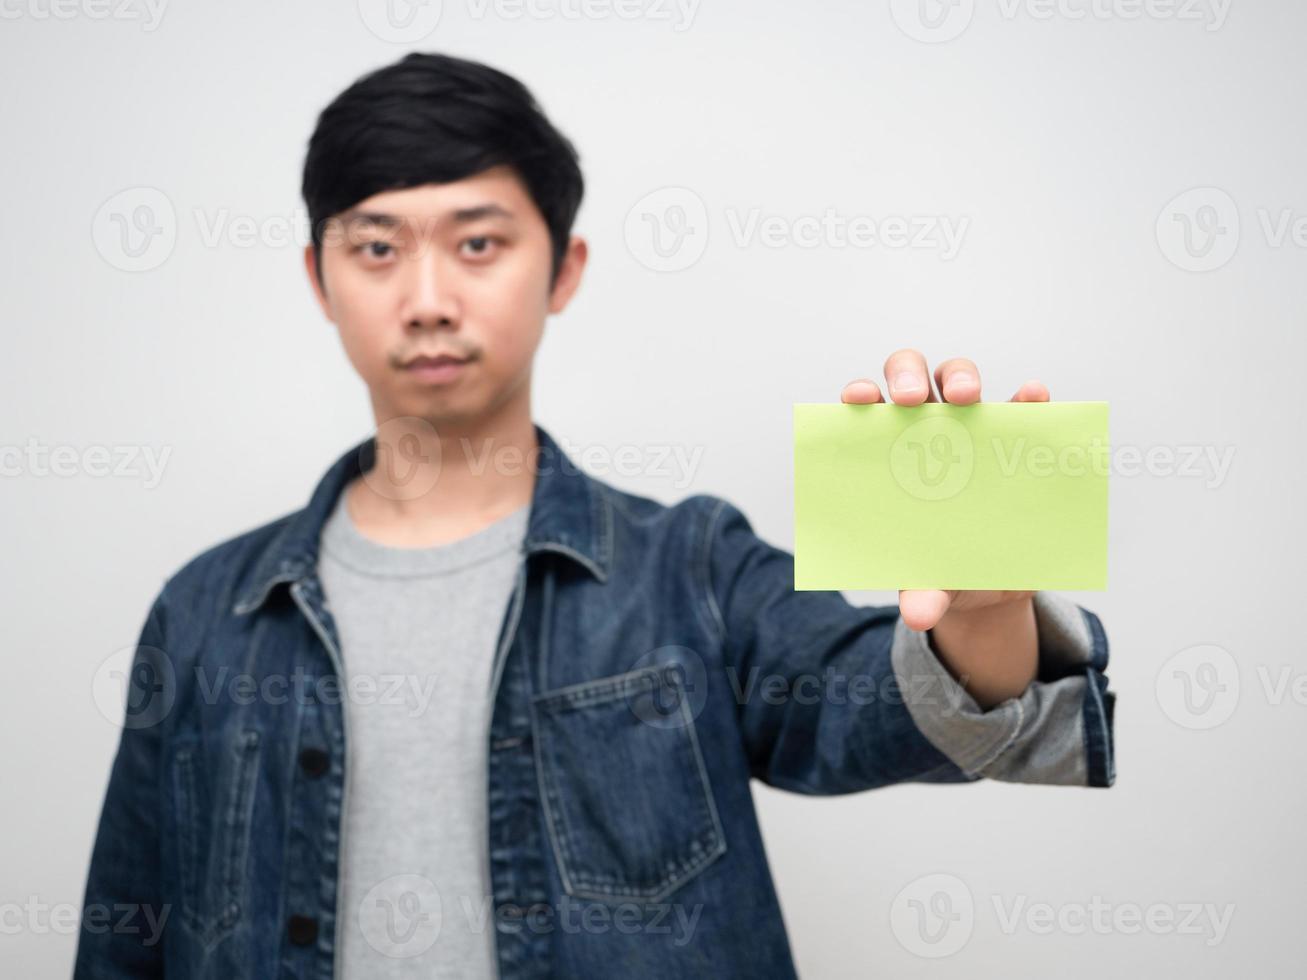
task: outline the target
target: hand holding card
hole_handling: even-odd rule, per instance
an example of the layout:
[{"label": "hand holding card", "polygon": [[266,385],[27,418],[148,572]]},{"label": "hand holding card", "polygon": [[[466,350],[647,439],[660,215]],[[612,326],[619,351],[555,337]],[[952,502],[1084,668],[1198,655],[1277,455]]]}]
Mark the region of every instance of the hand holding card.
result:
[{"label": "hand holding card", "polygon": [[932,629],[951,611],[952,619],[1044,589],[1104,589],[1106,580],[1108,432],[1105,402],[1050,403],[1048,389],[1038,381],[1025,382],[1008,403],[980,403],[980,374],[973,361],[956,357],[938,365],[932,379],[922,353],[904,348],[886,359],[884,371],[893,404],[885,404],[878,384],[863,378],[846,385],[839,404],[796,404],[794,408],[795,472],[795,588],[799,590],[899,589],[902,618],[915,630]]}]

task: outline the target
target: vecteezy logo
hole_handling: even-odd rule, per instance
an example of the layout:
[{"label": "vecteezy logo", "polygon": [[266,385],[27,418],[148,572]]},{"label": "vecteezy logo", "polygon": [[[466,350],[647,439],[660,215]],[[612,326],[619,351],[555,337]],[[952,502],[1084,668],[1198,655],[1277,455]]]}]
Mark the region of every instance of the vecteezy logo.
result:
[{"label": "vecteezy logo", "polygon": [[965,882],[952,874],[936,873],[917,878],[901,889],[892,901],[890,913],[890,929],[905,950],[923,958],[942,958],[958,952],[969,940],[973,932],[975,919],[973,895]]},{"label": "vecteezy logo", "polygon": [[1210,644],[1200,644],[1183,649],[1167,660],[1157,675],[1155,686],[1157,700],[1163,712],[1170,720],[1188,729],[1201,730],[1213,728],[1227,721],[1237,707],[1240,693],[1240,677],[1236,659],[1224,648]]},{"label": "vecteezy logo", "polygon": [[927,417],[911,424],[897,437],[890,449],[890,467],[895,480],[910,495],[922,500],[935,501],[950,498],[963,490],[970,480],[974,467],[974,446],[968,429],[955,419],[939,415]]},{"label": "vecteezy logo", "polygon": [[128,729],[150,728],[164,720],[175,702],[177,688],[175,673],[170,660],[164,651],[148,645],[132,645],[115,650],[99,666],[94,676],[92,695],[99,711],[113,725]]},{"label": "vecteezy logo", "polygon": [[1229,194],[1217,187],[1192,188],[1176,196],[1163,209],[1157,219],[1155,230],[1159,247],[1168,260],[1181,269],[1196,272],[1212,271],[1227,264],[1237,251],[1240,235],[1240,221],[1237,205]]},{"label": "vecteezy logo", "polygon": [[441,444],[431,423],[419,417],[396,417],[379,425],[375,438],[375,464],[362,472],[362,476],[368,487],[382,497],[400,500],[418,499],[431,491],[438,481],[441,470]]},{"label": "vecteezy logo", "polygon": [[706,251],[709,224],[706,205],[696,193],[684,187],[666,187],[647,194],[631,208],[625,219],[624,236],[627,247],[634,258],[649,269],[660,272],[680,271],[696,263]]},{"label": "vecteezy logo", "polygon": [[410,958],[420,955],[432,946],[439,935],[442,919],[441,897],[433,882],[423,876],[414,874],[403,874],[390,877],[373,886],[367,893],[359,907],[358,918],[360,929],[369,945],[383,955],[393,958]]},{"label": "vecteezy logo", "polygon": [[942,43],[958,37],[969,25],[974,13],[974,0],[890,0],[891,15],[899,29],[910,38],[925,43]]},{"label": "vecteezy logo", "polygon": [[632,667],[632,671],[650,668],[638,680],[637,686],[628,697],[631,710],[642,722],[657,728],[679,728],[691,724],[703,709],[707,698],[707,672],[702,658],[689,647],[670,645],[656,648],[642,655]]},{"label": "vecteezy logo", "polygon": [[358,0],[358,8],[361,19],[370,32],[383,41],[394,43],[411,43],[424,39],[434,31],[440,19],[442,11],[442,0]]},{"label": "vecteezy logo", "polygon": [[103,259],[116,269],[131,272],[149,271],[162,265],[172,254],[177,237],[177,221],[172,203],[162,191],[151,187],[135,187],[121,191],[104,202],[98,210],[92,222],[92,234],[94,245]]}]

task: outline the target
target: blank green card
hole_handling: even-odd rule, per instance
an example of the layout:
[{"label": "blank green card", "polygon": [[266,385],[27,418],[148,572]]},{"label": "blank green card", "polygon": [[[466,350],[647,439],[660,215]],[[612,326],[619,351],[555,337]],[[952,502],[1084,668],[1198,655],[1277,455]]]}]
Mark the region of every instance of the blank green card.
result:
[{"label": "blank green card", "polygon": [[794,404],[795,586],[796,590],[1017,589],[1103,590],[1107,585],[1108,407],[1104,402],[995,403],[960,406],[931,403],[919,406],[822,404]]}]

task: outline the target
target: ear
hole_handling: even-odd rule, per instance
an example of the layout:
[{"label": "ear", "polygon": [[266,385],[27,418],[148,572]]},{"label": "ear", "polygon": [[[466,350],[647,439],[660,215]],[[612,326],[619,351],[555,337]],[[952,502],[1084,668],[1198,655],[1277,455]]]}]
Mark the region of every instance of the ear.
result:
[{"label": "ear", "polygon": [[588,256],[588,245],[582,237],[573,235],[570,238],[562,260],[557,278],[551,290],[548,309],[550,313],[559,313],[563,311],[579,286]]},{"label": "ear", "polygon": [[303,258],[306,273],[315,297],[325,317],[330,321],[334,322],[329,303],[327,299],[323,285],[319,279],[315,263],[316,247],[310,243],[304,247]]}]

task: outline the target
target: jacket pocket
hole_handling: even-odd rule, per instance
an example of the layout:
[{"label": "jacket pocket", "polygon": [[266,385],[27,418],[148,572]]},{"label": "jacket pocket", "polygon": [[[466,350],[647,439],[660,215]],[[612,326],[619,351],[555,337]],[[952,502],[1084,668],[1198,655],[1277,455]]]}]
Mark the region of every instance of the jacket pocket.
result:
[{"label": "jacket pocket", "polygon": [[246,879],[246,865],[259,756],[259,731],[243,730],[232,740],[211,748],[197,740],[183,741],[174,754],[173,795],[176,807],[176,839],[180,912],[184,922],[206,947],[225,937],[240,920]]},{"label": "jacket pocket", "polygon": [[603,901],[661,901],[726,851],[726,844],[695,728],[681,668],[662,664],[549,692],[533,697],[536,762],[552,846],[566,892],[572,896]]}]

